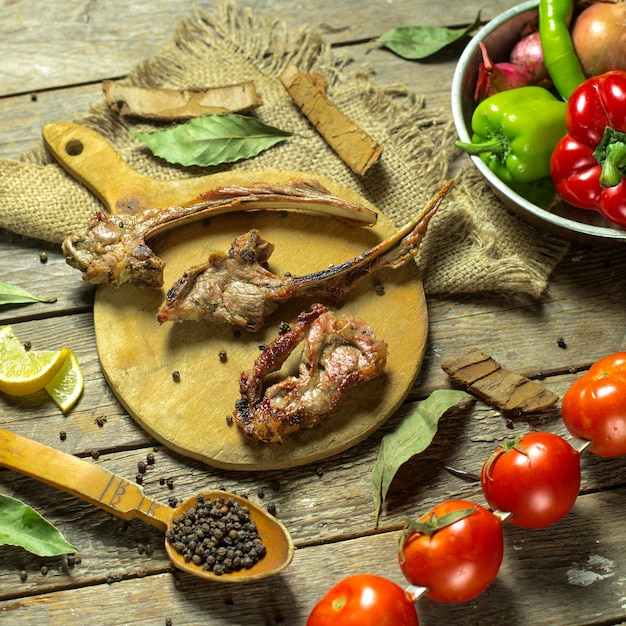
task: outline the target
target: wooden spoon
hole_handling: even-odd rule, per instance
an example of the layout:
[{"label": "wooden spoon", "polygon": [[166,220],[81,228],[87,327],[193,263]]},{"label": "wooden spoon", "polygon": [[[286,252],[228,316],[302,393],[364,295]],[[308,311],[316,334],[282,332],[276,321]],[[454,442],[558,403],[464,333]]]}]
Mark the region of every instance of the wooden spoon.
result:
[{"label": "wooden spoon", "polygon": [[[64,491],[99,507],[125,520],[138,518],[164,531],[172,527],[174,519],[195,506],[198,496],[193,496],[175,509],[146,497],[141,487],[95,464],[7,431],[0,429],[0,464]],[[166,550],[173,565],[186,572],[208,580],[224,582],[246,582],[263,578],[280,572],[289,565],[293,557],[294,547],[288,531],[281,523],[262,509],[245,499],[224,491],[215,490],[202,492],[205,499],[230,498],[249,508],[251,519],[257,524],[257,531],[266,549],[266,554],[249,569],[244,569],[220,576],[185,561],[184,557],[174,549],[169,540],[165,541]]]}]

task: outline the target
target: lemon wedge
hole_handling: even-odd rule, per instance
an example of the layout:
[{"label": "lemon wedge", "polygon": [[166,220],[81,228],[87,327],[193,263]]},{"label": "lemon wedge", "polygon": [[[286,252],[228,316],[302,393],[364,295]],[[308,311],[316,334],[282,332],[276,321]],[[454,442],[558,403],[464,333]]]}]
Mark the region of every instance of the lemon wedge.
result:
[{"label": "lemon wedge", "polygon": [[65,413],[75,405],[82,393],[84,384],[82,372],[80,365],[74,353],[68,349],[68,354],[61,368],[48,384],[44,387],[48,393],[61,409]]},{"label": "lemon wedge", "polygon": [[24,346],[15,335],[10,326],[5,326],[0,329],[0,391],[10,395],[27,395],[38,391],[46,386],[60,370],[68,356],[69,350],[64,348],[58,351],[45,351],[37,352],[26,350]]}]

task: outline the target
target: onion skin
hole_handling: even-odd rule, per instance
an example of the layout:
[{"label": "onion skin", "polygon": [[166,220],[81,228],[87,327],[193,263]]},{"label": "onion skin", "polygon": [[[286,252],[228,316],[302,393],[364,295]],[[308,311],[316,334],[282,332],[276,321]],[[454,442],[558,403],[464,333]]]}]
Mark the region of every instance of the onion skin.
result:
[{"label": "onion skin", "polygon": [[543,53],[541,45],[540,36],[538,31],[534,31],[522,38],[514,47],[510,56],[510,62],[519,67],[529,76],[529,84],[538,84],[545,80],[549,79],[548,73],[544,63]]},{"label": "onion skin", "polygon": [[493,63],[489,57],[487,50],[482,41],[479,45],[482,53],[483,61],[479,66],[477,82],[475,87],[474,98],[476,102],[480,102],[495,93],[529,85],[529,78],[525,70],[509,62]]},{"label": "onion skin", "polygon": [[588,77],[597,76],[612,70],[626,70],[626,2],[604,2],[600,1],[593,4],[584,10],[577,18],[572,28],[572,39],[575,51],[579,59],[584,72]]}]

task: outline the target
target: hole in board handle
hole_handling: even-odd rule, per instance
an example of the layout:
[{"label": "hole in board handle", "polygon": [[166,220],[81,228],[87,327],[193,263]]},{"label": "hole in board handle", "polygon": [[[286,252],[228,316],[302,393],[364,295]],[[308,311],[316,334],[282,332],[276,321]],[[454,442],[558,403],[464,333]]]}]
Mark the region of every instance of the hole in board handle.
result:
[{"label": "hole in board handle", "polygon": [[71,156],[76,156],[81,154],[83,150],[83,145],[81,141],[76,139],[68,141],[65,147],[66,153]]}]

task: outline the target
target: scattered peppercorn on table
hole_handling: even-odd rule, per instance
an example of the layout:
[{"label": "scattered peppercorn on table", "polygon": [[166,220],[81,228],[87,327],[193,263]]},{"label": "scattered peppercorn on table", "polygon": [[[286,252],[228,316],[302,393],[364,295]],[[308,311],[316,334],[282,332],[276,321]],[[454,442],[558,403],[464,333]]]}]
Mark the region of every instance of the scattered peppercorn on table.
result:
[{"label": "scattered peppercorn on table", "polygon": [[[405,519],[419,517],[444,500],[457,497],[487,506],[475,476],[498,444],[532,430],[546,430],[569,438],[557,408],[538,417],[504,416],[482,402],[446,414],[430,447],[404,465],[391,484],[377,529],[370,481],[382,436],[394,430],[406,414],[434,390],[451,387],[440,363],[475,347],[494,357],[502,366],[539,381],[559,396],[596,360],[626,347],[626,248],[589,248],[575,243],[550,278],[549,287],[538,301],[512,296],[428,296],[429,336],[421,371],[402,407],[378,430],[356,446],[318,462],[280,470],[230,472],[187,458],[160,444],[134,422],[108,386],[98,361],[93,320],[94,289],[67,265],[58,246],[0,231],[0,279],[56,302],[0,307],[0,325],[10,324],[20,338],[41,351],[70,347],[81,365],[85,388],[76,406],[64,415],[53,402],[36,396],[0,396],[0,427],[88,460],[142,486],[147,495],[164,503],[181,502],[199,491],[221,488],[242,495],[275,515],[290,532],[296,548],[292,565],[273,577],[240,585],[207,582],[173,569],[164,550],[164,534],[137,519],[127,523],[98,508],[7,469],[0,469],[0,493],[24,501],[57,527],[78,552],[70,557],[38,557],[16,546],[0,546],[0,624],[180,624],[304,626],[313,607],[331,587],[350,574],[377,574],[406,587],[397,559],[397,545]],[[180,20],[193,14],[193,2],[180,0],[47,3],[45,8],[35,0],[3,4],[0,37],[0,158],[15,158],[40,142],[42,127],[49,122],[72,119],[102,97],[102,80],[124,77],[140,59],[158,52]],[[495,582],[473,601],[451,605],[420,598],[417,607],[421,626],[441,624],[616,624],[626,621],[626,523],[625,458],[603,459],[586,452],[582,455],[582,487],[573,510],[564,519],[542,530],[528,530],[504,523],[504,561]],[[379,83],[404,83],[425,98],[428,107],[449,107],[451,77],[463,46],[457,46],[424,63],[409,62],[382,50],[368,52],[368,41],[396,26],[418,24],[455,27],[473,22],[479,10],[486,21],[514,4],[492,0],[455,0],[444,3],[409,0],[382,1],[328,0],[295,6],[290,0],[242,0],[237,4],[284,19],[295,31],[303,24],[319,24],[324,37],[359,63],[369,63]],[[464,479],[446,467],[467,473]],[[198,3],[210,11],[214,3]]]}]

